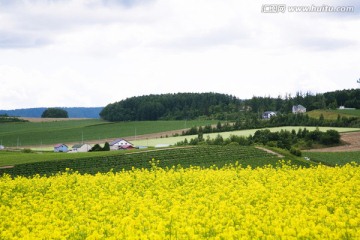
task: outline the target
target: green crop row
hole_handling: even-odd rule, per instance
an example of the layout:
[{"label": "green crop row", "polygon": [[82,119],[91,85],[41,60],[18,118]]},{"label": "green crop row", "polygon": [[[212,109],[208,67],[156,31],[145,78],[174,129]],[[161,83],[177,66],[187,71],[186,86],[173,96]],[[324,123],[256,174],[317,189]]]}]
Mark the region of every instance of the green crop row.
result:
[{"label": "green crop row", "polygon": [[[159,160],[158,166],[164,168],[180,165],[184,167],[195,166],[207,167],[215,165],[220,168],[226,164],[234,164],[237,162],[245,167],[249,165],[253,168],[270,164],[275,166],[280,159],[273,155],[264,151],[251,146],[196,146],[198,147],[179,148],[175,148],[164,150],[153,151],[131,152],[127,154],[110,155],[106,156],[87,157],[78,159],[71,159],[47,161],[15,165],[14,168],[0,169],[0,174],[6,173],[15,176],[19,175],[26,176],[31,176],[36,174],[45,175],[51,175],[71,169],[83,174],[85,173],[94,174],[101,172],[128,170],[135,168],[150,168],[152,164],[148,163],[153,159]],[[296,165],[309,166],[304,162],[292,162]]]},{"label": "green crop row", "polygon": [[353,152],[305,152],[304,151],[303,156],[308,157],[310,160],[321,163],[326,165],[333,166],[339,165],[340,166],[344,165],[348,163],[354,162],[358,164],[360,164],[360,153],[359,151],[355,151]]}]

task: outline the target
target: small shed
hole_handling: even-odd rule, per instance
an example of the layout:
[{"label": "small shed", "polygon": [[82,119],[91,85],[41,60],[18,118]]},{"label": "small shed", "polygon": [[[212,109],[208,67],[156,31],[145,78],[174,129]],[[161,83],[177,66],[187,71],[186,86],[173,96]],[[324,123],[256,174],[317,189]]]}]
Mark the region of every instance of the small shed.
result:
[{"label": "small shed", "polygon": [[117,139],[109,143],[110,147],[110,150],[115,150],[124,149],[125,146],[127,150],[128,148],[126,147],[130,146],[133,147],[133,144],[126,140],[121,138],[120,138],[118,139]]},{"label": "small shed", "polygon": [[68,152],[68,146],[64,144],[61,143],[54,146],[54,152]]},{"label": "small shed", "polygon": [[76,145],[72,146],[72,152],[88,152],[90,151],[92,147],[88,144],[74,144]]}]

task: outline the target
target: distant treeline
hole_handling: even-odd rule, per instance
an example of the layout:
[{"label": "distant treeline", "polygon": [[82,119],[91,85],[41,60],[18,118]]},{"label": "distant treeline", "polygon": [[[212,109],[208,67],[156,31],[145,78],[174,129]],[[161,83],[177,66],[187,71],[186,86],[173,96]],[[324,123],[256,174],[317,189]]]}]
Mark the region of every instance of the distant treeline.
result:
[{"label": "distant treeline", "polygon": [[[99,114],[103,107],[59,107],[59,108],[67,111],[69,119],[70,118],[99,118]],[[40,118],[43,113],[47,108],[41,108],[43,107],[39,108],[29,108],[25,109],[5,110],[0,110],[0,114],[7,114],[8,116],[27,117]]]},{"label": "distant treeline", "polygon": [[133,97],[117,102],[108,105],[101,111],[100,115],[103,119],[111,121],[161,120],[170,120],[193,119],[201,117],[216,119],[221,119],[227,114],[229,118],[235,118],[241,107],[241,100],[231,95],[215,93],[179,93],[173,94],[150,95],[137,97]]},{"label": "distant treeline", "polygon": [[27,122],[27,120],[20,119],[16,117],[10,117],[6,114],[0,114],[0,123],[18,122]]},{"label": "distant treeline", "polygon": [[230,120],[245,119],[244,114],[253,113],[258,118],[266,111],[274,111],[284,114],[291,113],[293,105],[303,105],[309,111],[316,109],[334,109],[343,106],[350,108],[360,108],[360,89],[353,89],[349,90],[344,90],[319,94],[304,93],[298,92],[294,97],[288,94],[284,97],[280,96],[276,98],[268,97],[254,97],[246,100],[242,100],[232,95],[216,93],[180,93],[172,94],[150,95],[128,98],[121,101],[109,104],[100,113],[101,118],[111,121],[160,120],[178,120],[202,118],[224,120]]},{"label": "distant treeline", "polygon": [[335,109],[341,106],[344,106],[348,108],[355,108],[360,109],[360,89],[352,89],[348,90],[340,90],[332,92],[328,92],[321,94],[313,94],[309,92],[305,93],[298,92],[295,96],[285,95],[285,97],[279,96],[277,98],[265,97],[254,97],[248,100],[244,100],[243,104],[249,108],[252,112],[257,113],[261,113],[265,111],[276,111],[282,113],[291,113],[293,105],[303,105],[309,111],[317,109]]}]

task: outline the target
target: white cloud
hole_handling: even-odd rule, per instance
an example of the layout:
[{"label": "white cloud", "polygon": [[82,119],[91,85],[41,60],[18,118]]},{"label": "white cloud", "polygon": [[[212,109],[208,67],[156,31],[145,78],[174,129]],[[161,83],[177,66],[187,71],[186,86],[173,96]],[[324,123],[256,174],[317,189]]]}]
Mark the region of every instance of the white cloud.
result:
[{"label": "white cloud", "polygon": [[[325,13],[293,13],[267,14],[261,13],[261,6],[268,1],[209,0],[185,1],[176,0],[140,1],[123,0],[119,1],[81,0],[47,1],[43,0],[9,1],[0,0],[0,85],[0,109],[46,106],[99,106],[133,96],[155,93],[182,92],[202,92],[209,91],[227,93],[243,98],[269,95],[274,96],[303,91],[321,92],[339,89],[356,87],[359,61],[354,53],[360,50],[359,18]],[[291,4],[321,4],[326,1],[291,1]]]}]

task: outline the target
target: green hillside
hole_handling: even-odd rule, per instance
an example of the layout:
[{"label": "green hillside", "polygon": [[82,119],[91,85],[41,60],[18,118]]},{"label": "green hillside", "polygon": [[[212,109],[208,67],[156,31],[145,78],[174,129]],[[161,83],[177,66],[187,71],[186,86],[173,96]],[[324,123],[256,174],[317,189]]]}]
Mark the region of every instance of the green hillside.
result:
[{"label": "green hillside", "polygon": [[[134,151],[113,151],[118,153],[114,155],[104,154],[102,156],[96,155],[91,156],[89,155],[76,159],[73,158],[75,154],[70,154],[60,153],[61,157],[65,156],[68,159],[57,159],[20,164],[16,165],[12,168],[0,169],[0,175],[7,173],[13,175],[21,175],[30,176],[36,174],[44,174],[48,175],[55,174],[59,172],[63,172],[68,168],[81,173],[86,173],[95,174],[99,172],[103,172],[127,170],[131,170],[133,167],[138,168],[152,168],[150,162],[154,159],[159,160],[158,166],[164,168],[180,165],[184,167],[194,166],[209,167],[215,165],[220,168],[226,164],[240,164],[245,167],[247,166],[256,167],[272,164],[271,165],[276,166],[280,158],[270,153],[256,148],[252,146],[198,146],[194,147],[163,149],[154,151],[150,150]],[[301,161],[294,157],[291,162],[296,165],[307,166],[311,165],[306,161]],[[8,166],[11,162],[7,162]]]},{"label": "green hillside", "polygon": [[155,133],[182,129],[200,125],[215,124],[216,121],[207,120],[203,121],[198,120],[188,121],[145,121],[123,122],[109,122],[97,119],[93,119],[89,120],[76,120],[49,122],[42,122],[6,123],[0,124],[0,140],[1,144],[7,147],[36,146],[61,143],[86,141],[103,139],[124,137],[138,135]]}]

